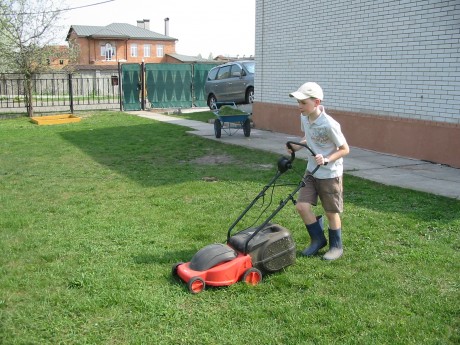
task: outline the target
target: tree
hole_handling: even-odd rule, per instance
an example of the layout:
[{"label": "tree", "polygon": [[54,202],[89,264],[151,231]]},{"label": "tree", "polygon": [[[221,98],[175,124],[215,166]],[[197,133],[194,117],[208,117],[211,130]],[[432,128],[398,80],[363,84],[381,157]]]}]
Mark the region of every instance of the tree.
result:
[{"label": "tree", "polygon": [[58,53],[56,49],[51,49],[50,46],[55,42],[59,28],[58,24],[63,10],[58,7],[57,0],[0,0],[0,59],[8,71],[13,71],[23,75],[25,82],[25,99],[28,115],[33,117],[33,86],[34,76],[49,69],[48,62],[50,51],[53,50],[53,58]]}]

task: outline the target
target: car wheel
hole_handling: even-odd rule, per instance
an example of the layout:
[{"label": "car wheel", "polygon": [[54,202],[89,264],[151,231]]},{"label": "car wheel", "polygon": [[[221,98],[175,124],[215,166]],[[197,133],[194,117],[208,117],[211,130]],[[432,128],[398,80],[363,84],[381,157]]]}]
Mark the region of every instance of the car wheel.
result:
[{"label": "car wheel", "polygon": [[248,104],[252,104],[254,101],[254,89],[253,87],[249,87],[246,92],[245,103]]},{"label": "car wheel", "polygon": [[217,110],[217,100],[215,96],[214,95],[210,95],[208,98],[208,105],[210,109],[214,111],[215,110]]},{"label": "car wheel", "polygon": [[192,294],[196,294],[201,292],[204,290],[205,286],[205,282],[202,278],[198,277],[192,277],[189,281],[187,285],[189,290]]},{"label": "car wheel", "polygon": [[241,280],[247,284],[255,286],[256,285],[262,280],[262,275],[261,271],[254,267],[250,268],[244,273],[244,274]]},{"label": "car wheel", "polygon": [[217,138],[221,138],[221,134],[222,124],[220,120],[218,119],[217,118],[214,122],[214,126],[215,136]]},{"label": "car wheel", "polygon": [[243,126],[243,132],[245,137],[249,137],[250,136],[251,128],[251,124],[249,118],[247,118],[244,122],[242,128]]}]

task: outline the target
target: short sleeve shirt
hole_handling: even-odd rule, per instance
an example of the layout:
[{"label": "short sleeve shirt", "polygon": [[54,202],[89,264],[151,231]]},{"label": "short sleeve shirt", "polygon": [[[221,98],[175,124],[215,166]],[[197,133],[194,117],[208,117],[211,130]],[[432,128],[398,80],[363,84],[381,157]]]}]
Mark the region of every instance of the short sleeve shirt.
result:
[{"label": "short sleeve shirt", "polygon": [[[322,111],[319,117],[314,122],[310,123],[308,117],[309,116],[300,115],[301,123],[301,128],[305,135],[307,145],[317,154],[321,154],[326,157],[335,152],[338,148],[346,143],[346,139],[341,131],[341,125],[326,113],[322,106]],[[314,176],[320,179],[333,178],[342,176],[343,172],[343,157],[335,161],[331,161],[328,165],[320,167]],[[316,161],[313,159],[308,159],[307,170],[312,171],[316,166]]]}]

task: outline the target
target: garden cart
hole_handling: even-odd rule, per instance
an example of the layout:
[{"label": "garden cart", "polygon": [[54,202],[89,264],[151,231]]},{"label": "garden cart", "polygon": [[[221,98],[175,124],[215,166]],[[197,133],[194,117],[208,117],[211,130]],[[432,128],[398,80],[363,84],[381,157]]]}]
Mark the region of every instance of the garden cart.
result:
[{"label": "garden cart", "polygon": [[220,138],[222,131],[226,132],[230,136],[234,135],[238,130],[243,129],[244,137],[249,137],[251,130],[251,123],[249,117],[251,114],[245,112],[237,108],[235,102],[216,102],[214,107],[212,110],[214,114],[217,118],[214,122],[214,130],[216,138]]}]

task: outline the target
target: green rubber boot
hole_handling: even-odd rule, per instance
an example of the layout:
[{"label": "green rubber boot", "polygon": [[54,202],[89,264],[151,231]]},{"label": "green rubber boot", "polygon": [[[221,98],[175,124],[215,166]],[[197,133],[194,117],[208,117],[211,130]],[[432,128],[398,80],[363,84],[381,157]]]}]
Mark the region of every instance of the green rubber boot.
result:
[{"label": "green rubber boot", "polygon": [[341,233],[341,229],[335,230],[333,230],[329,229],[329,237],[330,247],[329,251],[324,254],[323,259],[326,260],[335,260],[339,258],[343,255],[343,251]]},{"label": "green rubber boot", "polygon": [[306,248],[302,251],[302,255],[307,256],[312,256],[317,254],[319,250],[327,245],[327,241],[324,235],[323,228],[323,220],[322,216],[318,216],[316,222],[310,225],[306,225],[308,233],[309,233],[311,240],[310,246]]}]

